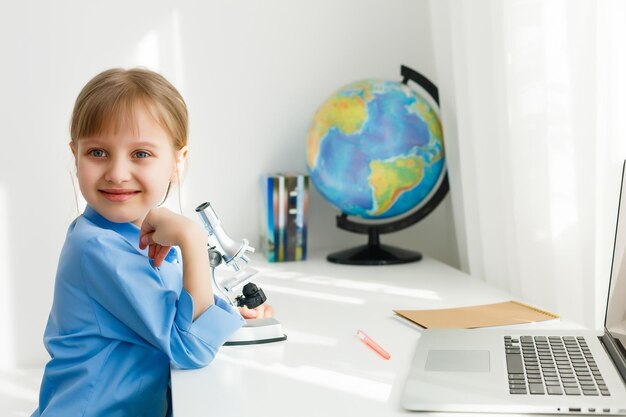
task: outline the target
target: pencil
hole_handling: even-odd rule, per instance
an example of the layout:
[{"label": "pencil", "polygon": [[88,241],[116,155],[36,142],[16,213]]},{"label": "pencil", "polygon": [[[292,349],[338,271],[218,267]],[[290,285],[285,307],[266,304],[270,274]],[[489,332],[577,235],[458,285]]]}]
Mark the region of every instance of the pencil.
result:
[{"label": "pencil", "polygon": [[357,337],[382,357],[386,360],[390,360],[390,354],[387,352],[379,345],[375,342],[361,330],[357,330]]}]

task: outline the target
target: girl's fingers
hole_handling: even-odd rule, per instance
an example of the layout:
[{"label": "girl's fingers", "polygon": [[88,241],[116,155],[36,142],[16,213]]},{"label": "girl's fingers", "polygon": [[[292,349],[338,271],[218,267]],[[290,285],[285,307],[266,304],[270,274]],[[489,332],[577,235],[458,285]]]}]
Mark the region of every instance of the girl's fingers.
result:
[{"label": "girl's fingers", "polygon": [[153,236],[154,232],[155,231],[149,232],[145,231],[147,232],[143,232],[140,235],[139,245],[140,249],[144,249],[148,246],[154,244]]},{"label": "girl's fingers", "polygon": [[261,305],[257,307],[253,310],[256,310],[257,314],[257,318],[262,318],[266,317],[264,315],[265,309],[265,305]]},{"label": "girl's fingers", "polygon": [[145,249],[145,248],[148,244],[148,240],[146,236],[147,235],[140,235],[139,244],[140,249]]},{"label": "girl's fingers", "polygon": [[[150,234],[154,232],[155,228],[151,223],[150,219],[152,216],[152,211],[150,211],[142,223],[141,227],[140,228],[140,245],[142,244],[141,239],[143,239],[144,235]],[[144,244],[144,248],[148,245],[148,241]]]},{"label": "girl's fingers", "polygon": [[265,307],[264,312],[264,316],[265,318],[274,317],[274,311],[273,307],[269,304],[264,304],[263,306]]},{"label": "girl's fingers", "polygon": [[252,319],[257,317],[258,316],[258,312],[254,310],[248,309],[248,307],[244,306],[242,307],[240,307],[240,312],[243,317],[248,319]]},{"label": "girl's fingers", "polygon": [[163,261],[170,250],[172,246],[167,246],[155,245],[157,246],[155,252],[154,259],[153,257],[155,266],[160,266]]},{"label": "girl's fingers", "polygon": [[163,236],[155,238],[155,234],[157,231],[158,215],[159,211],[152,210],[148,213],[141,226],[140,231],[139,246],[142,250],[148,247],[148,255],[151,260],[152,259],[154,267],[159,267],[162,263],[172,246],[163,243],[167,242],[162,240]]},{"label": "girl's fingers", "polygon": [[168,246],[162,246],[158,244],[153,243],[148,246],[148,257],[153,260],[154,266],[159,267],[169,251],[170,247]]},{"label": "girl's fingers", "polygon": [[240,312],[244,318],[250,319],[259,318],[268,318],[274,316],[274,310],[272,306],[268,304],[264,304],[253,309],[249,309],[245,306],[240,308]]}]

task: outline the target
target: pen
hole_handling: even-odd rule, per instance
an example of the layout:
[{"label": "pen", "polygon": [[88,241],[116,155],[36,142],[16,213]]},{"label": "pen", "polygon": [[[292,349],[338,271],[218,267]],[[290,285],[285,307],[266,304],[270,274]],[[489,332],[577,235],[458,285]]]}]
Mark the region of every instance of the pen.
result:
[{"label": "pen", "polygon": [[391,355],[387,352],[362,331],[358,329],[357,333],[357,337],[382,357],[387,360],[389,360]]}]

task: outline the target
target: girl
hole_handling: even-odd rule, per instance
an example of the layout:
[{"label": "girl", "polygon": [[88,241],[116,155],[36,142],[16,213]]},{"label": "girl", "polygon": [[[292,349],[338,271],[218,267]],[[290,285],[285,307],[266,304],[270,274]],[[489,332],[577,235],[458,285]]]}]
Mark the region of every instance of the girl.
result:
[{"label": "girl", "polygon": [[[143,69],[112,69],[99,74],[86,84],[76,100],[71,122],[71,150],[75,158],[79,187],[88,205],[83,213],[70,225],[58,265],[53,303],[44,337],[44,344],[51,357],[45,369],[40,392],[39,407],[32,416],[143,416],[158,417],[171,415],[168,384],[170,365],[182,368],[197,368],[209,364],[218,349],[243,323],[241,315],[212,293],[206,234],[199,224],[159,206],[167,195],[171,185],[179,180],[179,173],[187,157],[187,108],[179,92],[159,74]],[[246,317],[270,315],[272,309],[242,312]]]}]

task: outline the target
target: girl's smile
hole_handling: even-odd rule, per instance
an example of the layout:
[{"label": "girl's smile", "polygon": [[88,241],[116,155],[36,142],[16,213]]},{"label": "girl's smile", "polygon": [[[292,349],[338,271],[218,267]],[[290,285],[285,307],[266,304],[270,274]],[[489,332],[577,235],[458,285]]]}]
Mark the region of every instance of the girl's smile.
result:
[{"label": "girl's smile", "polygon": [[105,198],[111,201],[116,202],[121,202],[129,200],[141,192],[139,191],[120,189],[103,189],[99,190]]}]

